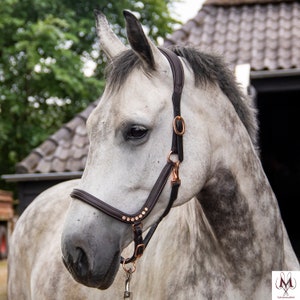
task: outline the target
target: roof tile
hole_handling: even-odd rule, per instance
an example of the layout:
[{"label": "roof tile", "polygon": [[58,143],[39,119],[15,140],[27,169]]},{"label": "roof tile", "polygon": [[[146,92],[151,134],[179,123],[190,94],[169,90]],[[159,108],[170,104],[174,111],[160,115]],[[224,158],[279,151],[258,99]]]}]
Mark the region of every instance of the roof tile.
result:
[{"label": "roof tile", "polygon": [[89,105],[83,112],[79,113],[76,117],[66,124],[38,147],[33,150],[24,160],[17,164],[16,169],[16,173],[45,173],[52,172],[75,171],[80,171],[84,169],[85,163],[85,156],[87,155],[89,143],[85,123],[92,110],[95,108],[99,101],[96,101]]},{"label": "roof tile", "polygon": [[[285,68],[300,68],[299,50],[300,26],[300,5],[298,1],[233,1],[224,1],[212,0],[206,2],[202,9],[200,10],[193,20],[196,20],[195,25],[189,32],[185,32],[180,35],[180,44],[187,45],[195,45],[203,51],[220,52],[230,64],[235,64],[239,62],[250,63],[252,70],[264,70],[268,69],[273,70]],[[172,35],[170,39],[166,40],[166,45],[174,44],[178,41]],[[178,37],[179,30],[174,33],[175,37]],[[231,4],[236,2],[236,6]]]}]

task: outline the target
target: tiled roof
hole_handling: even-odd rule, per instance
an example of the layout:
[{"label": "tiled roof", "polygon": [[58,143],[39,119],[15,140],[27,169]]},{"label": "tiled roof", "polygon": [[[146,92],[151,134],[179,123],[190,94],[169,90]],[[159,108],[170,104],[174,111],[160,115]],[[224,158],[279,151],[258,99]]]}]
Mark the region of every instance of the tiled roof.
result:
[{"label": "tiled roof", "polygon": [[[204,51],[215,52],[223,55],[228,62],[233,65],[245,63],[250,63],[252,70],[271,70],[300,68],[300,5],[299,1],[259,0],[207,0],[200,11],[180,29],[176,31],[165,41],[165,45],[179,44],[195,46]],[[85,124],[87,118],[98,102],[91,104],[88,108],[77,116],[30,153],[26,158],[17,165],[16,173],[38,173],[80,171],[84,169],[89,144]]]},{"label": "tiled roof", "polygon": [[[262,1],[245,0],[241,1],[215,0],[208,0],[203,7],[193,19],[188,21],[183,27],[172,34],[166,41],[165,45],[177,44],[197,46],[200,50],[212,52],[223,55],[228,63],[234,65],[246,63],[250,64],[252,70],[271,70],[300,68],[300,3],[297,1]],[[229,5],[229,3],[237,3],[240,5]],[[243,5],[240,3],[248,3]]]},{"label": "tiled roof", "polygon": [[43,143],[32,151],[24,160],[17,164],[16,169],[16,173],[20,174],[27,173],[41,173],[77,171],[83,170],[85,165],[88,151],[89,143],[85,124],[87,119],[91,112],[99,102],[97,101],[88,106],[85,110],[77,115],[69,122],[64,125],[55,133],[51,136]]}]

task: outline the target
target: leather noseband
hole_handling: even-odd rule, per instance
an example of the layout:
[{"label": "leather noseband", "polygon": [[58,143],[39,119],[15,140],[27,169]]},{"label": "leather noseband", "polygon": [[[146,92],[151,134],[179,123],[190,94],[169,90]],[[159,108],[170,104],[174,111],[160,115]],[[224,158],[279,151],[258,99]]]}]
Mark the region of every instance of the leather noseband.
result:
[{"label": "leather noseband", "polygon": [[[183,135],[185,131],[185,124],[183,118],[181,117],[180,104],[182,91],[184,83],[184,72],[182,64],[180,60],[175,53],[165,48],[158,48],[167,59],[171,67],[173,76],[173,92],[172,97],[174,118],[173,121],[173,126],[172,147],[166,164],[159,175],[143,207],[134,214],[127,214],[108,204],[85,191],[78,189],[74,189],[71,194],[71,197],[78,199],[94,207],[121,222],[132,224],[133,231],[134,235],[135,249],[132,257],[125,259],[121,256],[121,264],[126,264],[134,261],[142,255],[147,245],[161,220],[168,214],[175,200],[177,199],[178,189],[181,183],[178,173],[179,165],[183,160]],[[144,239],[142,236],[142,220],[146,218],[149,215],[156,204],[172,172],[171,187],[169,202],[164,212],[154,224],[150,228]],[[173,161],[171,158],[172,155],[177,155],[179,161]]]}]

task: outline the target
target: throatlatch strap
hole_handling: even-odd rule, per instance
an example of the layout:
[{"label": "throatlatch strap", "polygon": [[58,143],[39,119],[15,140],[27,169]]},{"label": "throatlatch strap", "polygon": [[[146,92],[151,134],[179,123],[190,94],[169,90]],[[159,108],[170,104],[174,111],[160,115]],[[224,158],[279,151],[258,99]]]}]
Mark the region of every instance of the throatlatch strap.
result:
[{"label": "throatlatch strap", "polygon": [[178,155],[179,161],[182,162],[184,158],[183,155],[183,138],[182,134],[177,134],[184,131],[184,127],[183,120],[181,117],[181,113],[180,104],[182,92],[184,84],[184,72],[182,64],[180,60],[176,54],[170,50],[165,48],[158,48],[161,52],[168,60],[171,67],[172,72],[173,76],[173,92],[172,96],[173,108],[174,122],[173,126],[178,130],[173,130],[172,147],[171,149],[173,153]]}]

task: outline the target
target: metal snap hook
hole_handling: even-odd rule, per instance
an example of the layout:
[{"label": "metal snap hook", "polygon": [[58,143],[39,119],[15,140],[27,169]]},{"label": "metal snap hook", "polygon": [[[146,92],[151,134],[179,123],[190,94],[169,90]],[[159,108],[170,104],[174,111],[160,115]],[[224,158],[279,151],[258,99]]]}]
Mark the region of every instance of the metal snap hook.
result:
[{"label": "metal snap hook", "polygon": [[130,290],[130,284],[132,276],[136,269],[134,261],[132,264],[133,268],[126,268],[124,264],[127,261],[125,260],[124,259],[123,266],[124,271],[125,269],[126,275],[125,286],[124,295],[124,299],[130,299],[132,294]]}]

